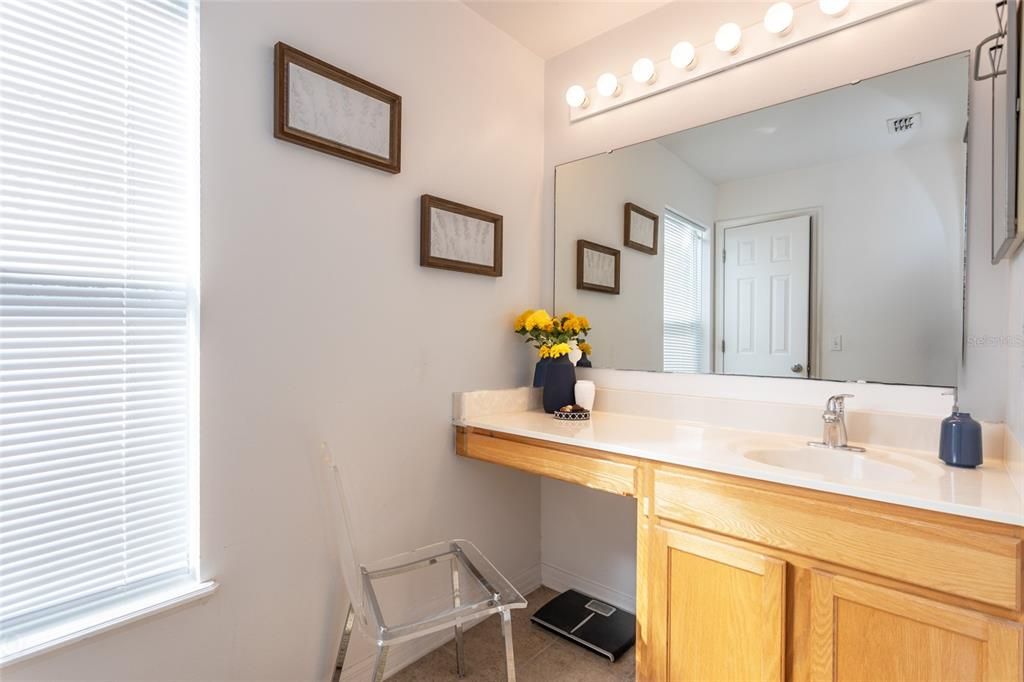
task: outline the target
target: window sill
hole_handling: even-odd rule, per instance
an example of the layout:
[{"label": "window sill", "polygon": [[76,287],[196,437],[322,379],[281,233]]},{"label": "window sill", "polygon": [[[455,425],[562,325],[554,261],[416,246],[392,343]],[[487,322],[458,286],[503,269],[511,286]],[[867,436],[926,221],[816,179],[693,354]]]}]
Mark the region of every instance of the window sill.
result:
[{"label": "window sill", "polygon": [[215,581],[196,582],[191,580],[138,595],[123,602],[28,633],[8,642],[0,641],[0,668],[38,656],[91,637],[210,596],[219,587]]}]

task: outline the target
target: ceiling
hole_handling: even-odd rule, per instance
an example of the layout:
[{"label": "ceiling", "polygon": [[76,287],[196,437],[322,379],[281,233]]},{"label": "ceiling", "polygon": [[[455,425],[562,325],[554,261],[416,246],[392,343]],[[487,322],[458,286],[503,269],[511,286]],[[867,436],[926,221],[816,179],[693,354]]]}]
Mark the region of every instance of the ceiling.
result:
[{"label": "ceiling", "polygon": [[[894,150],[900,147],[941,140],[958,141],[963,139],[967,116],[968,67],[966,55],[955,55],[842,87],[663,137],[657,141],[714,184],[824,164],[839,159]],[[888,131],[887,120],[916,113],[922,114],[920,124],[911,132],[893,135]]]},{"label": "ceiling", "polygon": [[569,1],[507,0],[464,0],[466,5],[543,59],[550,59],[599,35],[669,3],[665,0],[648,0],[605,2],[594,2],[585,0]]}]

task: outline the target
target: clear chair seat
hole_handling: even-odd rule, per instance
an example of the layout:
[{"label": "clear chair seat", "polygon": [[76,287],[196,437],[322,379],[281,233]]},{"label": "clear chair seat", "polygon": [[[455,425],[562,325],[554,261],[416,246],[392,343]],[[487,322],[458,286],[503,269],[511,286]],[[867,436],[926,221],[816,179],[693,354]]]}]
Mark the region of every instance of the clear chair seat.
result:
[{"label": "clear chair seat", "polygon": [[[369,633],[376,637],[379,644],[390,645],[449,628],[462,623],[506,610],[526,607],[527,602],[511,584],[470,541],[459,539],[437,543],[361,566]],[[455,576],[458,591],[454,593],[451,582],[441,585],[441,580],[427,580],[415,586],[419,597],[411,614],[407,601],[398,616],[392,616],[378,599],[375,583],[407,574],[415,581],[417,572],[430,572],[434,568],[449,581]]]}]

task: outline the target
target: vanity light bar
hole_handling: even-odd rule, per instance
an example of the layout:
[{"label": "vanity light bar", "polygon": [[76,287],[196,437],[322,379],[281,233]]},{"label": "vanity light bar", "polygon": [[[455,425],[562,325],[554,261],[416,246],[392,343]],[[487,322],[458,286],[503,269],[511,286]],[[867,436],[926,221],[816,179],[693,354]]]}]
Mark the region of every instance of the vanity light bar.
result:
[{"label": "vanity light bar", "polygon": [[811,0],[798,5],[778,1],[769,7],[762,23],[742,28],[730,22],[719,28],[713,41],[697,47],[687,42],[678,42],[669,58],[656,62],[644,56],[635,62],[630,73],[623,76],[607,73],[601,75],[594,88],[587,89],[580,85],[572,85],[566,93],[570,122],[578,121],[772,54],[919,3],[925,0],[879,0],[852,2],[848,0]]}]

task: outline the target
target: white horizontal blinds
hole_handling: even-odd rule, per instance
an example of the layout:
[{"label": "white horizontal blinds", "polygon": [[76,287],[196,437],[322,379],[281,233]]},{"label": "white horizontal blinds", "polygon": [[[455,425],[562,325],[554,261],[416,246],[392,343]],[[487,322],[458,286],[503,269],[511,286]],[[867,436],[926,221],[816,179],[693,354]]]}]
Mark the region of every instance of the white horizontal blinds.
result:
[{"label": "white horizontal blinds", "polygon": [[193,262],[195,204],[197,12],[192,0],[0,0],[0,633],[55,619],[60,612],[100,603],[145,584],[190,572],[190,416],[194,305]]},{"label": "white horizontal blinds", "polygon": [[704,371],[706,354],[704,311],[704,230],[671,211],[666,211],[664,217],[664,371],[694,373]]}]

